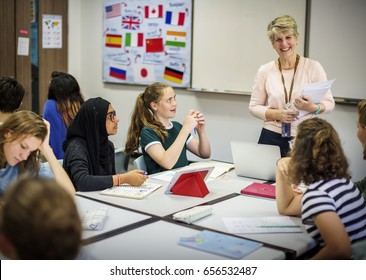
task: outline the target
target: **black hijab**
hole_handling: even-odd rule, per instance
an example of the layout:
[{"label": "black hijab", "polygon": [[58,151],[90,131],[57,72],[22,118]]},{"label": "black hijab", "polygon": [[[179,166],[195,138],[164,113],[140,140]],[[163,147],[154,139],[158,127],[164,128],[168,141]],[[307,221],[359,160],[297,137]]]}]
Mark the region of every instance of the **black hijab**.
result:
[{"label": "black hijab", "polygon": [[87,143],[87,147],[91,161],[92,171],[92,175],[109,175],[114,174],[112,162],[114,161],[114,154],[113,147],[110,145],[106,128],[106,122],[107,114],[110,103],[102,98],[99,97],[95,98],[91,98],[84,102],[80,108],[74,119],[69,126],[67,131],[66,140],[63,145],[64,152],[73,138],[81,138]]}]

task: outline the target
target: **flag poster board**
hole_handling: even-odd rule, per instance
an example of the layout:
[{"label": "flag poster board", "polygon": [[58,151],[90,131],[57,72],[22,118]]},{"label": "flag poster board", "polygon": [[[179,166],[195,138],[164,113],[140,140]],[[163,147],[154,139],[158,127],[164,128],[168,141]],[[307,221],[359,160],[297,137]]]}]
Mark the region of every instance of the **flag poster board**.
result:
[{"label": "flag poster board", "polygon": [[130,84],[147,85],[157,81],[166,83],[175,87],[191,87],[192,16],[192,0],[172,0],[168,1],[160,0],[126,0],[122,1],[110,0],[104,0],[103,15],[103,82]]}]

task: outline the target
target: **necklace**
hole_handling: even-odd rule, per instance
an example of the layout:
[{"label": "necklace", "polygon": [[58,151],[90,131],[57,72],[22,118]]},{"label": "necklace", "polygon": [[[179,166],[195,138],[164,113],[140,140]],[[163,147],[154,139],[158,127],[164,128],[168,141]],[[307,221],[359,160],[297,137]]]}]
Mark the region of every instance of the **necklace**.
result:
[{"label": "necklace", "polygon": [[285,98],[285,104],[287,105],[291,101],[292,93],[293,89],[294,79],[296,72],[300,57],[301,56],[297,55],[294,69],[294,73],[293,75],[291,84],[290,88],[289,97],[286,89],[284,77],[282,73],[282,68],[281,63],[279,57],[278,60],[279,70],[280,70],[282,82],[284,88]]}]

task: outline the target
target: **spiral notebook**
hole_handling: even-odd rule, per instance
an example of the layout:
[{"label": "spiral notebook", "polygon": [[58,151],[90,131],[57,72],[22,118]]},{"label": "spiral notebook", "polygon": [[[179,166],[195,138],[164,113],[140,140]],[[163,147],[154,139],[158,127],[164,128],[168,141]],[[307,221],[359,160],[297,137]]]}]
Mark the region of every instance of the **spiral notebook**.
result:
[{"label": "spiral notebook", "polygon": [[163,186],[161,184],[151,183],[145,183],[142,185],[137,187],[129,185],[123,185],[110,188],[104,190],[100,192],[100,194],[105,195],[137,199],[142,199],[161,187]]},{"label": "spiral notebook", "polygon": [[178,244],[184,246],[199,250],[205,251],[211,253],[223,256],[234,259],[240,259],[254,251],[263,246],[263,243],[249,240],[238,237],[228,235],[220,233],[207,230],[204,230],[199,233],[193,236],[189,237],[184,237],[180,238]]}]

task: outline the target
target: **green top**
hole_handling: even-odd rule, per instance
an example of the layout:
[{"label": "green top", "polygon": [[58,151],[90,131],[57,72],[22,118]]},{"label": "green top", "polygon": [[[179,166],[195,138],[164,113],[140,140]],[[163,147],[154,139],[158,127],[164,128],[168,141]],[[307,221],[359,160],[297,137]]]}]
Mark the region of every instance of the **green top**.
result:
[{"label": "green top", "polygon": [[[141,136],[140,143],[142,150],[147,169],[148,174],[152,174],[160,172],[165,171],[165,169],[155,162],[149,155],[146,150],[149,146],[154,144],[158,144],[162,145],[165,150],[166,150],[173,144],[177,137],[182,127],[180,123],[172,121],[170,126],[166,128],[168,135],[164,140],[164,144],[160,139],[153,129],[147,126],[144,127],[141,132]],[[182,167],[188,165],[188,161],[186,151],[186,146],[193,136],[190,133],[186,140],[186,144],[183,148],[177,162],[172,169]]]}]

